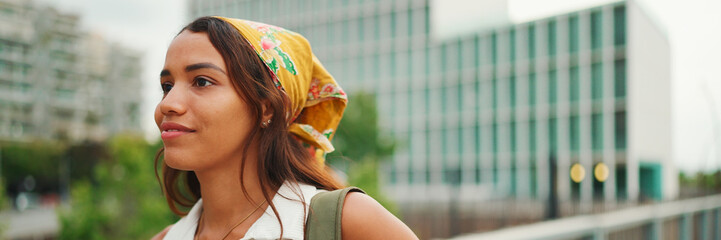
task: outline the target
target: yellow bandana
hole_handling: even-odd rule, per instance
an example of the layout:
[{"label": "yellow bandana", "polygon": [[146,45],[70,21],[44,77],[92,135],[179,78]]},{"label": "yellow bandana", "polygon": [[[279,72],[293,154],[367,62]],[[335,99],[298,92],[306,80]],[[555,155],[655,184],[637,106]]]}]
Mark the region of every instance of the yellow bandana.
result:
[{"label": "yellow bandana", "polygon": [[325,154],[335,150],[330,141],[333,136],[343,114],[347,101],[347,96],[334,79],[325,69],[313,53],[307,40],[299,34],[282,28],[266,24],[245,20],[220,17],[215,17],[225,21],[237,29],[240,33],[253,47],[270,71],[276,86],[289,96],[292,108],[288,114],[293,121],[288,130],[310,145],[310,150],[322,162]]}]

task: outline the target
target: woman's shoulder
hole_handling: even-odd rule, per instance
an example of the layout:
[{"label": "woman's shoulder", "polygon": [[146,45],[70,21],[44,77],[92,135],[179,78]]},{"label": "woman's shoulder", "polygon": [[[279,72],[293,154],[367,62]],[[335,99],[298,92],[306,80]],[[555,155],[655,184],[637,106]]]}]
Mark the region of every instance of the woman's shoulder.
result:
[{"label": "woman's shoulder", "polygon": [[373,198],[365,194],[357,192],[351,192],[346,195],[341,216],[341,231],[343,239],[417,239],[414,233],[400,220],[388,211]]}]

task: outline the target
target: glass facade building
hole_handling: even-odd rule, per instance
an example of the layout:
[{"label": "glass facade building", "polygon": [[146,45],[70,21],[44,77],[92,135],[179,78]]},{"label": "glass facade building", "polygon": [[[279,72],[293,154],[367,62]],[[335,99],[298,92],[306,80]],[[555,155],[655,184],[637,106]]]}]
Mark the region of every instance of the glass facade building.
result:
[{"label": "glass facade building", "polygon": [[137,132],[141,131],[139,111],[142,99],[137,92],[137,88],[140,84],[140,53],[128,49],[108,42],[97,35],[80,30],[80,18],[76,15],[59,12],[52,8],[37,5],[31,1],[19,0],[0,0],[0,141],[58,140],[76,142],[88,140],[103,140],[111,134],[123,131],[132,131]]},{"label": "glass facade building", "polygon": [[[393,199],[402,202],[447,201],[454,189],[460,189],[462,199],[473,201],[499,199],[547,199],[555,188],[560,200],[599,200],[610,202],[637,198],[641,193],[657,199],[673,197],[676,193],[674,170],[669,153],[634,148],[640,145],[655,145],[657,141],[670,142],[666,120],[654,129],[662,134],[643,128],[649,107],[670,102],[668,69],[656,69],[668,62],[668,46],[663,34],[648,34],[661,32],[634,5],[618,2],[523,23],[506,25],[442,40],[433,38],[430,0],[358,1],[315,0],[309,1],[275,0],[266,1],[190,0],[188,21],[200,16],[217,15],[248,19],[279,25],[307,36],[318,57],[348,92],[361,90],[374,93],[377,97],[381,127],[401,143],[390,161],[382,168],[384,188]],[[572,182],[567,173],[573,164],[581,164],[587,176],[579,183]],[[658,192],[639,192],[639,184],[664,185]],[[608,168],[608,178],[596,179],[594,172],[600,163]],[[654,56],[647,55],[646,49],[633,44],[658,43]],[[646,84],[659,84],[664,88],[651,95],[643,93]],[[653,118],[670,119],[670,113],[660,109]],[[645,168],[653,176],[645,180],[639,175]],[[650,80],[645,71],[657,71],[658,77]],[[551,176],[551,166],[556,166],[557,176]],[[558,186],[552,187],[554,177]],[[646,60],[652,56],[657,62]]]}]

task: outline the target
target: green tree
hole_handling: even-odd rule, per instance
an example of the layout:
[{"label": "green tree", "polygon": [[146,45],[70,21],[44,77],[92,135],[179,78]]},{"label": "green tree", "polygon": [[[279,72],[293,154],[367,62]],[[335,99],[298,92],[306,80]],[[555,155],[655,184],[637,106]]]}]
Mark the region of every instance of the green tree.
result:
[{"label": "green tree", "polygon": [[[8,201],[5,187],[4,182],[2,178],[0,178],[0,212],[1,212],[8,208]],[[0,236],[4,236],[8,224],[7,219],[4,219],[0,220]]]},{"label": "green tree", "polygon": [[51,142],[36,141],[27,143],[7,143],[3,144],[0,158],[2,159],[2,176],[7,184],[7,191],[12,195],[16,194],[19,192],[32,190],[30,189],[22,189],[22,183],[26,177],[31,176],[35,179],[36,185],[32,191],[43,193],[58,192],[59,188],[58,182],[59,176],[59,161],[62,157],[64,148],[61,144]]},{"label": "green tree", "polygon": [[333,141],[336,151],[327,156],[329,163],[338,168],[345,170],[348,176],[348,184],[360,187],[392,213],[398,215],[396,206],[381,193],[378,170],[384,160],[394,152],[395,141],[382,133],[378,125],[378,114],[374,95],[360,92],[350,95],[350,100]]},{"label": "green tree", "polygon": [[59,212],[61,227],[60,239],[148,239],[166,226],[178,220],[169,209],[166,204],[160,188],[155,177],[153,161],[154,153],[153,147],[140,137],[127,135],[113,137],[107,144],[109,157],[101,161],[94,167],[92,180],[78,180],[72,183],[71,192],[71,201],[69,207],[60,209]]}]

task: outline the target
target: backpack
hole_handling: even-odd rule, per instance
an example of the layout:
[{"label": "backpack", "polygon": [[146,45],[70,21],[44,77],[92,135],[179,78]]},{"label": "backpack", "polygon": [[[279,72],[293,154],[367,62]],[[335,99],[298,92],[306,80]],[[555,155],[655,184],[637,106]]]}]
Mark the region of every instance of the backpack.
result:
[{"label": "backpack", "polygon": [[312,240],[341,240],[341,217],[343,205],[346,195],[350,192],[355,192],[366,193],[357,187],[349,187],[332,191],[318,193],[311,199],[310,208],[306,225],[305,239]]}]

